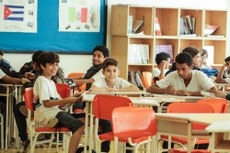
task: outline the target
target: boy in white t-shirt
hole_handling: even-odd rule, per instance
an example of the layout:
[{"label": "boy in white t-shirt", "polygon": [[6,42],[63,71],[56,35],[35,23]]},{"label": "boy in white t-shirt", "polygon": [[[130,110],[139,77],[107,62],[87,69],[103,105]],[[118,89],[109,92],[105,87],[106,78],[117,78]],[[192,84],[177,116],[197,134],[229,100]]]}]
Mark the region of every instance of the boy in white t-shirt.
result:
[{"label": "boy in white t-shirt", "polygon": [[147,89],[148,92],[164,94],[180,95],[185,96],[201,96],[201,91],[203,90],[207,90],[213,92],[217,90],[217,89],[211,79],[207,77],[204,73],[196,70],[193,70],[193,66],[194,66],[192,57],[190,54],[183,52],[176,56],[176,63],[177,71],[173,72],[172,72],[165,77],[159,81],[158,81],[153,85]]},{"label": "boy in white t-shirt", "polygon": [[52,52],[43,52],[39,57],[39,65],[42,71],[42,75],[37,78],[34,85],[34,101],[39,103],[36,107],[35,114],[35,118],[36,124],[37,122],[39,126],[48,126],[53,119],[57,118],[57,125],[54,127],[64,127],[69,128],[71,132],[72,130],[72,135],[69,146],[69,153],[75,153],[77,149],[80,139],[84,129],[84,118],[78,119],[73,115],[60,109],[61,108],[67,104],[72,103],[74,103],[79,100],[78,95],[75,95],[72,97],[61,99],[59,93],[58,95],[57,90],[54,81],[52,81],[52,76],[53,78],[56,74],[59,68],[59,56],[56,54]]},{"label": "boy in white t-shirt", "polygon": [[[103,63],[103,68],[102,72],[104,76],[105,77],[96,78],[94,82],[91,87],[91,91],[106,91],[111,92],[116,91],[120,92],[124,91],[129,92],[135,92],[140,91],[139,88],[138,88],[127,81],[119,77],[118,78],[119,72],[118,67],[118,63],[115,59],[111,58],[107,58]],[[111,122],[107,120],[100,119],[99,122],[99,124],[102,129],[102,133],[108,132],[112,131],[111,124]],[[104,152],[109,152],[110,148],[110,142],[108,141],[103,141],[101,145],[101,151]]]},{"label": "boy in white t-shirt", "polygon": [[116,91],[120,92],[125,91],[135,92],[136,91],[140,91],[138,88],[127,81],[117,76],[119,75],[118,63],[115,59],[111,58],[107,58],[103,63],[103,68],[102,72],[104,76],[105,77],[100,77],[95,79],[95,81],[92,85],[91,87],[91,91],[110,91],[108,92]]}]

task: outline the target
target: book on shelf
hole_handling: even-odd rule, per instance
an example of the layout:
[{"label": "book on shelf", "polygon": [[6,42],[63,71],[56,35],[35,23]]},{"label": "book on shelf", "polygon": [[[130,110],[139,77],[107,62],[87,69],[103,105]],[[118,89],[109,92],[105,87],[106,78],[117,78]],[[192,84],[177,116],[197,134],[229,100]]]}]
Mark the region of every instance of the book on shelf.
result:
[{"label": "book on shelf", "polygon": [[155,17],[154,27],[155,29],[155,33],[157,36],[161,36],[162,35],[159,22],[158,17]]},{"label": "book on shelf", "polygon": [[147,44],[129,44],[128,57],[128,64],[145,64],[149,63],[149,45]]},{"label": "book on shelf", "polygon": [[206,63],[208,63],[208,65],[210,65],[214,64],[214,46],[208,45],[207,45],[202,48],[206,50],[207,50],[208,55]]},{"label": "book on shelf", "polygon": [[157,54],[161,52],[165,52],[165,53],[169,54],[170,58],[170,62],[172,63],[173,61],[173,46],[171,45],[155,45],[154,58],[155,58]]},{"label": "book on shelf", "polygon": [[180,35],[186,35],[195,34],[196,22],[196,18],[191,16],[192,15],[188,15],[180,17]]},{"label": "book on shelf", "polygon": [[128,32],[129,34],[132,33],[133,29],[132,25],[133,27],[133,16],[128,16]]},{"label": "book on shelf", "polygon": [[135,33],[139,31],[138,30],[144,25],[144,20],[135,20],[132,27],[133,31],[131,32]]},{"label": "book on shelf", "polygon": [[211,25],[207,24],[205,25],[204,34],[205,36],[210,35],[212,35],[218,28],[218,26],[216,25]]}]

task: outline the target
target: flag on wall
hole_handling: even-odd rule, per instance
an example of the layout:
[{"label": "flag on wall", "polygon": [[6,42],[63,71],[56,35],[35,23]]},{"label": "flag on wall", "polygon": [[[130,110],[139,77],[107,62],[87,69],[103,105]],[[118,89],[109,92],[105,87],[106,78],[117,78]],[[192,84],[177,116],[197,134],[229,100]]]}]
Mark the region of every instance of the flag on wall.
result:
[{"label": "flag on wall", "polygon": [[24,6],[16,5],[5,5],[4,8],[4,20],[10,20],[19,21],[23,21],[24,19]]}]

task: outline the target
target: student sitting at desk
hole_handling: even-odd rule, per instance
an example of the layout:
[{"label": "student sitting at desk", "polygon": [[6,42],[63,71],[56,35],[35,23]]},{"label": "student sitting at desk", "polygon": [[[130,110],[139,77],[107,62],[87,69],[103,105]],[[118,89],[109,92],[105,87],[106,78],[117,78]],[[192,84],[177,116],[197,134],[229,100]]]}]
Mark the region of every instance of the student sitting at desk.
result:
[{"label": "student sitting at desk", "polygon": [[[97,78],[93,84],[92,83],[91,90],[94,91],[114,92],[116,91],[121,92],[123,91],[136,92],[140,91],[139,88],[133,85],[127,81],[123,79],[118,77],[119,73],[118,67],[118,63],[115,59],[111,58],[107,58],[103,63],[103,69],[102,73],[104,74],[104,77]],[[100,119],[99,122],[100,127],[101,125],[102,131],[103,133],[108,132],[112,130],[110,121]],[[101,151],[104,152],[109,152],[110,148],[110,142],[108,141],[104,141],[101,146]]]},{"label": "student sitting at desk", "polygon": [[77,94],[67,98],[61,99],[59,93],[58,95],[57,90],[54,81],[52,81],[52,77],[55,76],[59,68],[59,56],[56,54],[52,52],[43,52],[39,57],[39,65],[42,72],[42,75],[37,78],[35,82],[33,90],[34,92],[34,101],[38,102],[39,103],[36,107],[34,120],[38,123],[38,126],[45,126],[45,127],[55,118],[57,119],[57,123],[55,127],[64,127],[68,128],[72,132],[72,136],[70,140],[69,147],[69,153],[76,153],[77,148],[82,134],[84,130],[84,118],[79,119],[75,114],[70,114],[67,112],[61,109],[61,108],[67,104],[69,104],[74,103],[80,99],[76,96],[80,96]]},{"label": "student sitting at desk", "polygon": [[222,66],[220,71],[218,75],[217,76],[216,80],[214,80],[218,83],[226,83],[230,84],[230,56],[224,59],[225,63],[226,64],[222,64],[224,65]]},{"label": "student sitting at desk", "polygon": [[[201,60],[200,50],[198,48],[194,47],[187,47],[183,49],[182,52],[185,52],[191,55],[193,60],[193,69],[196,70],[200,70],[200,66]],[[167,75],[172,72],[177,70],[176,63],[177,62],[174,62],[171,67],[166,73],[165,75]]]},{"label": "student sitting at desk", "polygon": [[[99,45],[94,48],[92,52],[93,57],[92,58],[93,66],[92,66],[87,70],[86,74],[82,77],[78,77],[72,78],[77,86],[84,85],[82,84],[86,83],[86,90],[89,90],[92,84],[95,80],[97,77],[101,77],[103,76],[102,71],[102,63],[103,63],[105,59],[109,57],[109,50],[104,46]],[[83,108],[83,104],[81,103],[76,103],[73,105],[73,109],[81,109]]]},{"label": "student sitting at desk", "polygon": [[147,89],[147,91],[153,93],[168,94],[186,96],[201,96],[201,91],[204,90],[208,90],[213,91],[217,90],[217,89],[212,81],[202,72],[195,70],[193,70],[193,66],[194,66],[192,57],[190,54],[182,52],[176,56],[176,63],[177,71],[173,72],[169,74],[164,78],[159,81],[157,81],[155,85],[153,85]]}]

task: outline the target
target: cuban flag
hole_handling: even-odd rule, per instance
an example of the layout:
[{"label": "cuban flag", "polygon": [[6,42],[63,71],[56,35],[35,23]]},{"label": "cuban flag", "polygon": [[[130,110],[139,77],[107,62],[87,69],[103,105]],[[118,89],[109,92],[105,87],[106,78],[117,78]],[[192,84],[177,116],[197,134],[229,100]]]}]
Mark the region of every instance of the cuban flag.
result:
[{"label": "cuban flag", "polygon": [[4,8],[4,20],[10,20],[19,21],[23,21],[24,19],[24,6],[16,5],[5,5]]}]

